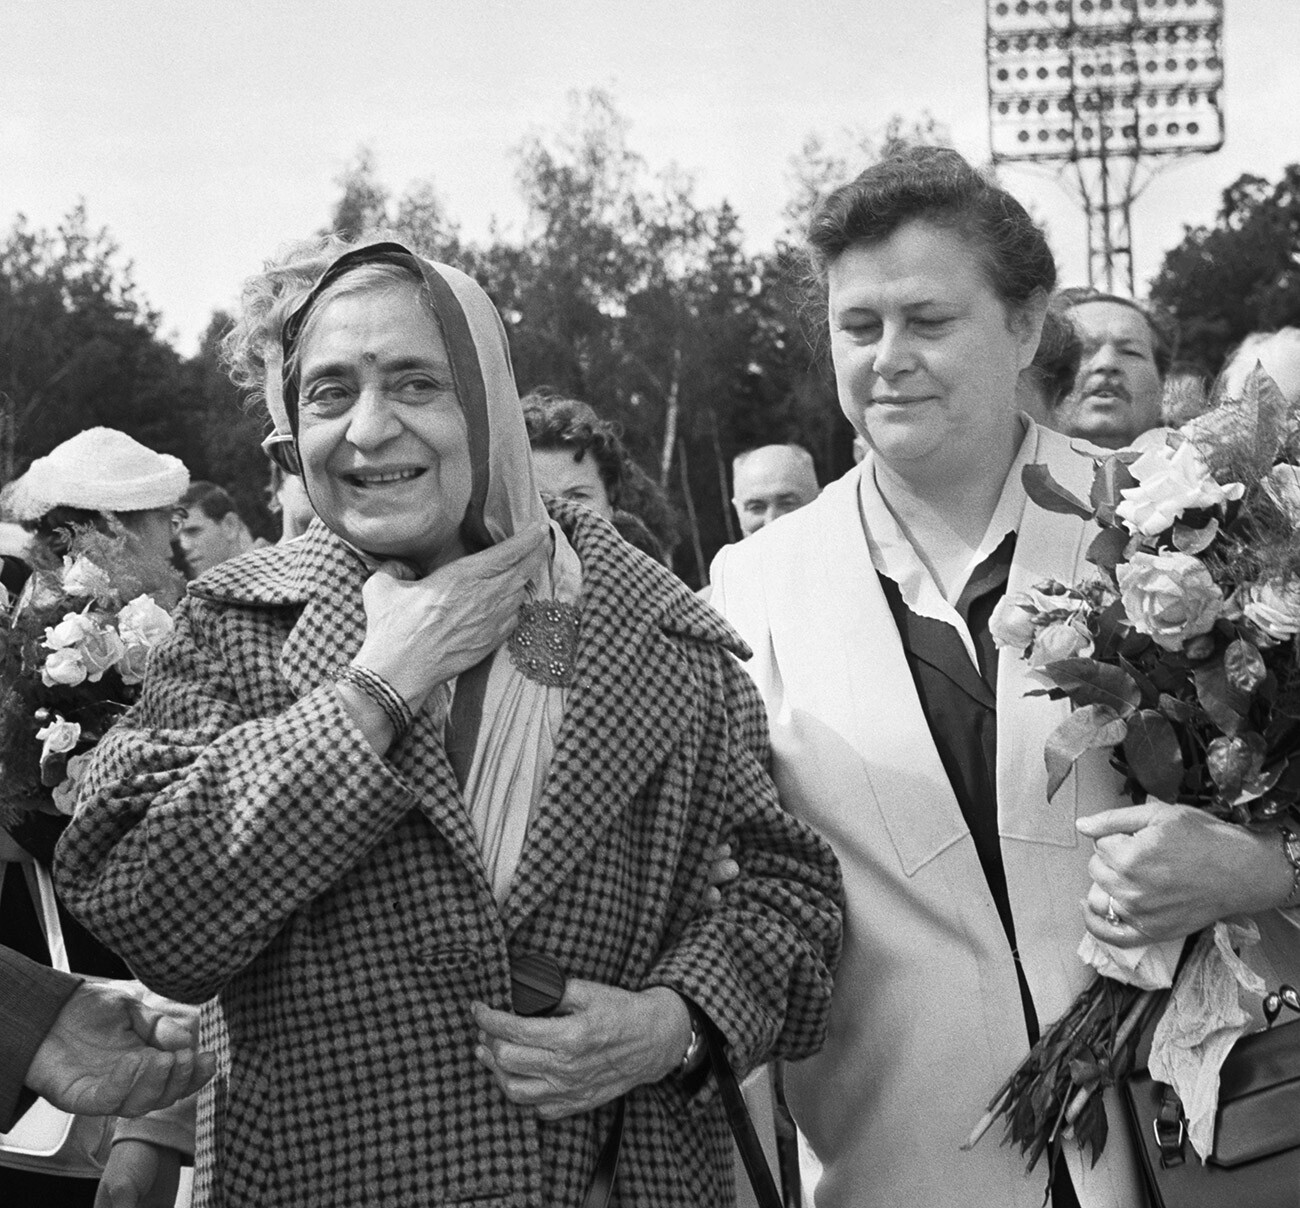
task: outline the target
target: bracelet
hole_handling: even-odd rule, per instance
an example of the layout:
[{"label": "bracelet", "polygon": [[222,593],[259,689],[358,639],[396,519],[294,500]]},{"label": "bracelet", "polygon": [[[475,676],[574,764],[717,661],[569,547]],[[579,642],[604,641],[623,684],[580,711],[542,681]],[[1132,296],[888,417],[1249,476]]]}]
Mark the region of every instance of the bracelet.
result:
[{"label": "bracelet", "polygon": [[1284,853],[1292,870],[1292,884],[1290,892],[1280,908],[1287,909],[1300,905],[1300,836],[1289,827],[1283,825],[1280,829]]},{"label": "bracelet", "polygon": [[394,731],[394,740],[401,738],[414,723],[415,715],[408,703],[387,680],[369,668],[353,664],[343,671],[336,682],[340,684],[351,684],[381,708]]}]

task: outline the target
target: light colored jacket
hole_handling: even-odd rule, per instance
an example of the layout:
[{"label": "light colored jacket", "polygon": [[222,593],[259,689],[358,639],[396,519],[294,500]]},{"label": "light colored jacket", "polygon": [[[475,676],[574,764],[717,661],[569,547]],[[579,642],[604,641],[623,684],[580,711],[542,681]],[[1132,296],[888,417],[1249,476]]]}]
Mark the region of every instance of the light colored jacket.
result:
[{"label": "light colored jacket", "polygon": [[[713,566],[711,600],[755,651],[749,666],[768,707],[777,784],[785,806],[828,837],[842,864],[846,887],[845,950],[837,978],[828,1041],[821,1055],[787,1068],[792,1111],[826,1168],[815,1199],[819,1208],[890,1208],[902,1204],[1040,1208],[1046,1176],[1042,1165],[1028,1178],[1019,1152],[1000,1145],[997,1127],[970,1153],[959,1148],[997,1088],[1028,1050],[1024,1016],[1012,955],[972,839],[935,748],[862,528],[857,490],[870,458],[807,506],[721,553]],[[1070,705],[1028,696],[1027,662],[1008,652],[998,661],[997,790],[1001,848],[1023,969],[1042,1025],[1059,1017],[1091,976],[1077,956],[1092,845],[1076,835],[1075,816],[1128,803],[1102,753],[1083,762],[1050,804],[1046,800],[1045,739]],[[1085,576],[1090,525],[1026,505],[1006,591],[1013,595],[1049,577],[1071,583]],[[1128,1208],[1141,1202],[1135,1160],[1119,1106],[1110,1096],[1110,1139],[1100,1165],[1084,1171],[1075,1152],[1069,1154],[1083,1208]],[[1064,485],[1086,499],[1093,465],[1058,434],[1039,429],[1036,455]]]}]

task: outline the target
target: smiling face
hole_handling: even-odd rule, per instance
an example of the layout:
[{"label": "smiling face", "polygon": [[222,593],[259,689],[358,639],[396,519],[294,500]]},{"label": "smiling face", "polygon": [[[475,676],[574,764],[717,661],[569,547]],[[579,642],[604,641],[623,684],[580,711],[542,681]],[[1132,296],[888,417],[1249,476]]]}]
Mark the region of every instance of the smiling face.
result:
[{"label": "smiling face", "polygon": [[1161,424],[1162,386],[1155,360],[1153,333],[1145,317],[1130,305],[1101,300],[1080,303],[1069,311],[1084,346],[1075,390],[1059,409],[1055,423],[1063,431],[1106,447],[1121,448],[1146,431]]},{"label": "smiling face", "polygon": [[300,366],[299,447],[306,487],[317,514],[336,533],[366,553],[411,561],[422,574],[465,553],[459,531],[471,497],[471,467],[465,420],[454,390],[450,361],[436,323],[412,285],[333,297],[323,302],[304,333]]},{"label": "smiling face", "polygon": [[959,481],[997,466],[1008,469],[1021,437],[1014,393],[1019,372],[1032,360],[1041,326],[1041,308],[1012,317],[988,284],[976,253],[959,233],[923,220],[904,223],[882,242],[850,245],[828,268],[830,335],[839,396],[844,413],[884,466],[905,477]]}]

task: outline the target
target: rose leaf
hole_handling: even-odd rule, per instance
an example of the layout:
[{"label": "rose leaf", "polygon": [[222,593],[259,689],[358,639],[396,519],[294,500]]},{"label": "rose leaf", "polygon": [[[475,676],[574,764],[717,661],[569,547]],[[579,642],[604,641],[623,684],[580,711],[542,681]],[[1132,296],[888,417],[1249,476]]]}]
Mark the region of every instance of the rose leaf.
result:
[{"label": "rose leaf", "polygon": [[1267,671],[1261,653],[1254,644],[1244,639],[1236,639],[1227,646],[1224,657],[1224,667],[1228,683],[1234,688],[1243,693],[1250,694],[1264,681]]},{"label": "rose leaf", "polygon": [[1045,745],[1045,761],[1048,773],[1048,800],[1052,798],[1064,782],[1076,761],[1089,750],[1114,746],[1124,741],[1127,731],[1126,723],[1115,710],[1105,705],[1091,704],[1075,710],[1052,732]]},{"label": "rose leaf", "polygon": [[1175,730],[1166,717],[1156,710],[1144,709],[1128,719],[1123,751],[1131,773],[1147,793],[1161,801],[1174,802],[1178,797],[1185,768],[1181,749]]},{"label": "rose leaf", "polygon": [[1120,716],[1126,717],[1140,705],[1141,691],[1132,677],[1123,669],[1088,658],[1072,658],[1055,661],[1040,668],[1040,672],[1065,691],[1076,706],[1098,704],[1110,707]]},{"label": "rose leaf", "polygon": [[1236,735],[1243,725],[1249,702],[1249,697],[1229,683],[1223,660],[1213,659],[1195,667],[1194,678],[1199,702],[1212,722],[1227,736]]},{"label": "rose leaf", "polygon": [[1073,494],[1056,481],[1046,466],[1039,463],[1025,465],[1022,471],[1022,480],[1027,494],[1034,503],[1048,511],[1076,516],[1085,520],[1093,520],[1093,511]]}]

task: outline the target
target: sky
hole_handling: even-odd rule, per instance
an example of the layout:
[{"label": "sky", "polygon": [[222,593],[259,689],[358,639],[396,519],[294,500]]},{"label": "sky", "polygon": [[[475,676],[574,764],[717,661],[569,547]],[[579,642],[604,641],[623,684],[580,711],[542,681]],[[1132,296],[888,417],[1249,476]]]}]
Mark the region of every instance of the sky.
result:
[{"label": "sky", "polygon": [[[485,238],[493,220],[506,234],[520,232],[522,213],[515,183],[516,152],[524,138],[561,128],[574,90],[607,89],[630,125],[629,143],[655,171],[674,166],[693,178],[698,203],[731,202],[753,252],[771,245],[792,189],[789,163],[810,133],[836,142],[848,131],[877,132],[894,113],[913,120],[929,112],[973,162],[989,158],[983,0],[748,0],[102,0],[0,0],[0,221],[6,230],[20,212],[35,227],[52,228],[79,199],[120,244],[145,298],[162,313],[161,333],[189,355],[215,309],[234,307],[241,283],[281,244],[322,227],[339,192],[337,177],[363,144],[373,151],[381,180],[398,194],[416,179],[429,179],[469,238]],[[1132,211],[1138,294],[1187,225],[1212,223],[1222,189],[1245,171],[1273,179],[1300,156],[1300,0],[1225,0],[1226,145],[1213,155],[1178,160],[1153,178]],[[1004,167],[1001,180],[1045,223],[1066,285],[1086,280],[1085,222],[1077,200],[1048,169]]]}]

